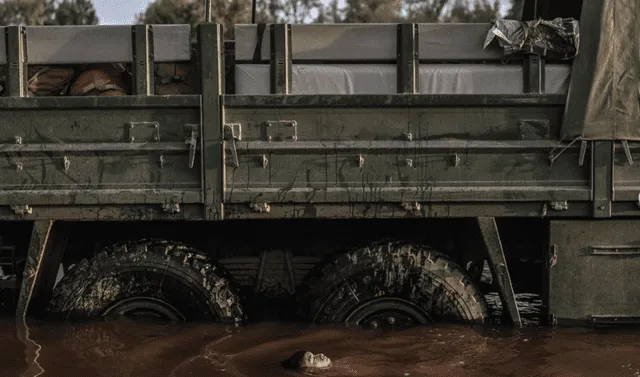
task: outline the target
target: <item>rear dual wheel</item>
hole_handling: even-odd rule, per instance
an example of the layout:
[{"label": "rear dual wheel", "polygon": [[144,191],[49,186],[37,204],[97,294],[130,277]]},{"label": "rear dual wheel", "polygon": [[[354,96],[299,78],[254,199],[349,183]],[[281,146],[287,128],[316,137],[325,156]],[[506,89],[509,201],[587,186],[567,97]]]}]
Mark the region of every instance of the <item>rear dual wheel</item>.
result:
[{"label": "rear dual wheel", "polygon": [[[444,255],[428,247],[420,247],[400,242],[380,242],[367,247],[355,249],[339,255],[313,272],[299,290],[299,306],[314,323],[344,323],[366,328],[405,328],[436,322],[484,323],[489,316],[487,306],[482,293],[468,277],[464,270]],[[124,316],[135,317],[153,317],[168,320],[202,319],[236,323],[244,319],[241,297],[230,275],[207,257],[186,245],[160,240],[149,240],[115,245],[73,267],[55,288],[50,310],[66,317]]]},{"label": "rear dual wheel", "polygon": [[480,290],[471,280],[463,269],[444,255],[432,249],[401,242],[380,242],[363,248],[359,248],[336,256],[331,261],[312,272],[300,291],[299,302],[306,315],[315,323],[344,323],[363,328],[406,328],[434,322],[461,323],[473,324],[486,322],[489,317],[488,307]]},{"label": "rear dual wheel", "polygon": [[55,289],[49,310],[65,317],[84,318],[102,316],[148,317],[169,320],[203,319],[224,322],[240,322],[244,316],[239,293],[230,275],[220,266],[196,250],[182,244],[160,240],[148,240],[115,245],[74,266],[62,279]]}]

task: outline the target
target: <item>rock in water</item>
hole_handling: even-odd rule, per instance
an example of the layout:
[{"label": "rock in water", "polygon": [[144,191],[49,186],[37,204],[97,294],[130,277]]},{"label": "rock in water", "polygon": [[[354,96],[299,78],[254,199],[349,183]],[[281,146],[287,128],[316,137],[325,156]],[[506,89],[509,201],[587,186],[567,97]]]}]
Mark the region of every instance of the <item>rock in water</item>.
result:
[{"label": "rock in water", "polygon": [[284,362],[284,366],[293,369],[301,370],[308,369],[327,369],[332,367],[332,363],[330,359],[323,354],[314,354],[310,352],[305,350],[301,350],[294,353],[288,360]]}]

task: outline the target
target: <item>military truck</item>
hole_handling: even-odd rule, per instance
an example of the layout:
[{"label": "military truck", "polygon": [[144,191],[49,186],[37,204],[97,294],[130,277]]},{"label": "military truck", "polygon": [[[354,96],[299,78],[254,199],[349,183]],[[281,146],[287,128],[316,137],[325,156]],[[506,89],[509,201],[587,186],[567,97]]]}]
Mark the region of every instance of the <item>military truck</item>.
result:
[{"label": "military truck", "polygon": [[[640,242],[637,238],[640,184],[637,165],[639,52],[637,6],[634,1],[594,0],[589,3],[526,1],[522,20],[578,19],[582,28],[566,33],[580,43],[573,59],[549,56],[546,49],[504,53],[515,38],[485,43],[496,24],[400,24],[236,25],[234,41],[224,41],[221,25],[208,22],[195,27],[196,44],[189,25],[77,26],[2,26],[0,58],[6,77],[0,111],[3,164],[0,194],[4,304],[19,316],[36,315],[73,319],[107,316],[149,316],[172,320],[206,320],[235,323],[275,318],[371,327],[403,327],[439,322],[487,323],[499,312],[517,326],[522,324],[520,293],[538,294],[544,322],[630,323],[640,318]],[[73,67],[81,72],[103,64],[120,64],[130,81],[114,89],[94,77],[75,95],[30,94],[29,67]],[[191,93],[160,91],[158,67],[177,64],[192,69]]]}]

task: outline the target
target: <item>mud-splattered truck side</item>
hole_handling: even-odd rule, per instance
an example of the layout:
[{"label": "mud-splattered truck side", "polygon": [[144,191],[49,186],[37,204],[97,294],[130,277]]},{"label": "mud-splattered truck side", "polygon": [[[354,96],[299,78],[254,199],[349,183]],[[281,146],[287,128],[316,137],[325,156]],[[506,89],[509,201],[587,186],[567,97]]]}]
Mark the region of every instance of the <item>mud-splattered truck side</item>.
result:
[{"label": "mud-splattered truck side", "polygon": [[[517,23],[516,27],[556,36],[563,43],[530,37],[514,50],[518,33],[502,38],[512,24],[433,24],[237,25],[234,42],[224,42],[220,25],[205,22],[193,30],[186,25],[0,27],[0,63],[4,68],[3,95],[0,99],[0,200],[3,306],[24,314],[79,318],[115,315],[149,315],[169,319],[204,319],[236,323],[274,317],[315,322],[340,322],[366,327],[401,327],[438,321],[488,322],[501,316],[520,326],[531,307],[543,321],[620,322],[640,319],[640,266],[638,165],[633,163],[638,152],[638,42],[619,30],[638,29],[638,22],[620,18],[600,23],[605,15],[621,12],[620,1],[593,0],[574,16],[581,22],[552,19],[571,14],[542,14],[549,23]],[[573,39],[577,51],[553,49]]]}]

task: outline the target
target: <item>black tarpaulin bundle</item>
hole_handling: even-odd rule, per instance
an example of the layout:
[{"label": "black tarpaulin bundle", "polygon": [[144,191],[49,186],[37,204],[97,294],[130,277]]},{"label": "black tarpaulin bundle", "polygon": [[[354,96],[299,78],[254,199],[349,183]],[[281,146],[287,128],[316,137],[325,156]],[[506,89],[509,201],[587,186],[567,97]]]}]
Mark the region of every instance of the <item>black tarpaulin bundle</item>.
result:
[{"label": "black tarpaulin bundle", "polygon": [[572,73],[562,131],[565,138],[576,138],[581,136],[588,140],[640,140],[640,0],[590,0],[583,2],[581,17],[581,31],[580,53],[573,62]]},{"label": "black tarpaulin bundle", "polygon": [[573,19],[564,19],[558,18],[550,21],[538,20],[525,22],[514,20],[494,20],[494,25],[487,35],[484,45],[485,49],[495,38],[507,56],[521,53],[531,53],[554,59],[570,59],[576,56],[578,49],[580,32],[578,22]]}]

